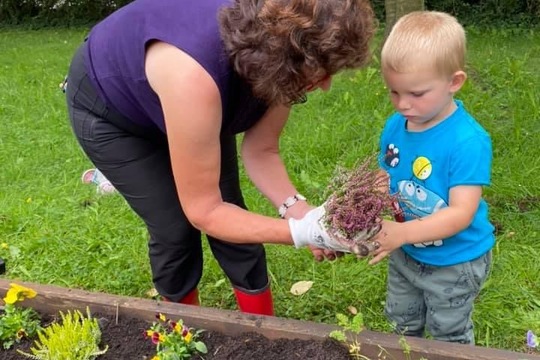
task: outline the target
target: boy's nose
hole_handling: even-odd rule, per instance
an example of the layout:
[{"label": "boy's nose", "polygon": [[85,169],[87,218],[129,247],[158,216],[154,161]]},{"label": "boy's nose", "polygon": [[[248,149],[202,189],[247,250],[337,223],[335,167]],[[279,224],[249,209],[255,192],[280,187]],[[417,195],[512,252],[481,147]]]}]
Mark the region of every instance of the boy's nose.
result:
[{"label": "boy's nose", "polygon": [[410,102],[406,99],[402,97],[402,98],[399,99],[397,103],[397,108],[402,111],[403,110],[407,110],[411,108]]}]

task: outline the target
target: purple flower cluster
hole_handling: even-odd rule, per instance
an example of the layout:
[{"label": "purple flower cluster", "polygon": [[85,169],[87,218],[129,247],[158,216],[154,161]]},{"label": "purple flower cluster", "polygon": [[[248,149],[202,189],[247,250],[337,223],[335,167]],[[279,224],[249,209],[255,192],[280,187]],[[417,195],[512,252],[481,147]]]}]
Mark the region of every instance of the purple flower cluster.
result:
[{"label": "purple flower cluster", "polygon": [[373,159],[370,158],[352,170],[339,169],[329,185],[330,195],[325,205],[326,212],[325,223],[330,234],[337,237],[344,238],[352,245],[367,241],[366,234],[372,237],[380,230],[380,224],[384,215],[392,214],[392,204],[397,199],[388,193],[388,178],[377,169],[373,169]]}]

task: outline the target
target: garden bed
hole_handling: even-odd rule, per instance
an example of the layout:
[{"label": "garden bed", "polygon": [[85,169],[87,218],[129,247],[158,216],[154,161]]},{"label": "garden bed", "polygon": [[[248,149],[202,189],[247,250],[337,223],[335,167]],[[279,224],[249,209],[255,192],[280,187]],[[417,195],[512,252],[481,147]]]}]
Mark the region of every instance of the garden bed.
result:
[{"label": "garden bed", "polygon": [[[323,341],[292,339],[271,340],[256,332],[243,333],[235,336],[228,335],[214,331],[206,331],[200,334],[199,340],[205,343],[208,349],[208,354],[197,354],[192,357],[193,360],[251,360],[256,359],[273,360],[296,359],[325,360],[349,360],[347,349],[334,340],[327,339]],[[150,340],[143,335],[144,331],[149,328],[149,321],[124,316],[116,320],[116,315],[92,314],[99,321],[102,334],[100,350],[108,347],[106,352],[98,357],[99,360],[151,360],[156,353],[155,347]],[[16,351],[18,350],[31,354],[31,347],[35,347],[34,341],[25,340],[8,350],[0,350],[0,360],[18,360],[26,358]],[[42,314],[43,325],[48,325],[51,321],[56,321],[58,317],[50,314]]]},{"label": "garden bed", "polygon": [[[151,300],[105,294],[38,284],[16,282],[35,290],[39,295],[33,299],[26,300],[20,305],[31,307],[43,314],[55,314],[60,311],[75,310],[86,311],[87,306],[94,315],[104,318],[103,343],[110,345],[109,353],[98,359],[112,359],[115,350],[123,356],[115,359],[151,359],[153,347],[151,343],[143,338],[142,333],[155,319],[156,312],[174,320],[183,319],[184,323],[193,328],[206,330],[202,339],[209,347],[209,355],[205,359],[262,359],[266,360],[279,359],[319,359],[338,360],[347,358],[347,348],[328,339],[328,334],[334,330],[340,330],[337,326],[312,322],[273,317],[244,314],[236,311],[223,310],[169,303]],[[405,338],[410,349],[410,359],[449,360],[540,360],[540,356],[481,347],[456,344],[416,338]],[[358,336],[362,349],[362,354],[371,359],[377,359],[380,353],[386,354],[387,359],[406,359],[398,336],[378,333],[365,330]],[[12,280],[0,279],[0,294],[5,294]],[[0,358],[8,360],[6,353],[0,352]],[[133,352],[129,355],[123,346]],[[355,334],[349,334],[350,339],[354,339]]]}]

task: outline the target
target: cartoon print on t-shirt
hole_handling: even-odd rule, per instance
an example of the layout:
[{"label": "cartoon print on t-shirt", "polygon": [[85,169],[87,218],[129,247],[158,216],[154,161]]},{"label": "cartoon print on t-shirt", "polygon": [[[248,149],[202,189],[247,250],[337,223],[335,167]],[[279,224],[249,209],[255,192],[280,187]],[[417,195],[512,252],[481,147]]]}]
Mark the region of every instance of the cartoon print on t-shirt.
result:
[{"label": "cartoon print on t-shirt", "polygon": [[[406,220],[410,220],[427,216],[436,212],[443,208],[449,206],[440,196],[428,189],[420,183],[413,180],[402,180],[397,183],[399,194],[401,207],[405,216]],[[418,156],[412,164],[412,170],[415,177],[419,180],[424,181],[429,178],[433,170],[433,166],[430,160],[423,156]],[[437,239],[436,241],[414,244],[415,247],[442,246],[444,241]]]},{"label": "cartoon print on t-shirt", "polygon": [[432,171],[432,166],[431,161],[427,158],[423,156],[419,156],[421,157],[417,157],[413,163],[413,173],[417,178],[421,180],[425,180],[431,175]]},{"label": "cartoon print on t-shirt", "polygon": [[384,157],[384,161],[386,165],[393,168],[397,166],[400,160],[399,157],[399,149],[392,143],[391,143],[387,145]]}]

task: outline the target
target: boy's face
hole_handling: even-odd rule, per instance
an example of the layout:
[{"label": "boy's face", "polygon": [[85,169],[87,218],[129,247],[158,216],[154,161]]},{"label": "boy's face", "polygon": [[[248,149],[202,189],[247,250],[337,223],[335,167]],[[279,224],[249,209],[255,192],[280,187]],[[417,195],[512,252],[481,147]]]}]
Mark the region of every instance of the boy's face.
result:
[{"label": "boy's face", "polygon": [[407,125],[409,130],[418,131],[430,128],[446,118],[455,110],[456,106],[453,101],[453,95],[463,84],[464,78],[456,80],[456,76],[466,76],[463,72],[459,71],[449,77],[442,76],[433,69],[426,69],[428,68],[404,73],[397,72],[389,69],[384,69],[383,74],[387,87],[389,88],[391,100],[395,109],[403,115],[408,120]]}]

